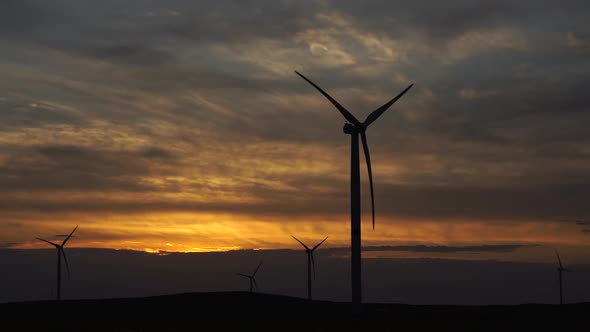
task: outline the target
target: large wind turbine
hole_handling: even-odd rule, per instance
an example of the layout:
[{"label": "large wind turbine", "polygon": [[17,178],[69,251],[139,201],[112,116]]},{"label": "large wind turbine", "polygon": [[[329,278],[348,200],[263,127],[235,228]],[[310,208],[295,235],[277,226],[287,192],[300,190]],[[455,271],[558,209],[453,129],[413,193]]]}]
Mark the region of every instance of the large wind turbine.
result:
[{"label": "large wind turbine", "polygon": [[411,84],[397,96],[368,115],[364,122],[361,122],[327,93],[314,83],[299,72],[294,72],[314,87],[332,103],[344,117],[347,122],[343,128],[344,133],[351,135],[351,214],[351,263],[352,299],[353,313],[359,314],[361,311],[361,222],[360,199],[360,168],[358,138],[360,133],[367,166],[371,196],[371,200],[373,223],[373,230],[375,225],[374,196],[370,156],[365,132],[368,126],[376,120],[404,94],[414,85]]},{"label": "large wind turbine", "polygon": [[572,272],[572,270],[564,268],[560,259],[560,257],[557,250],[555,248],[555,252],[558,260],[559,266],[557,269],[558,270],[559,278],[559,287],[560,301],[560,305],[564,304],[563,303],[563,296],[562,277],[562,272]]},{"label": "large wind turbine", "polygon": [[61,244],[58,244],[41,238],[37,238],[37,239],[45,242],[54,246],[57,250],[57,301],[61,301],[61,257],[63,256],[68,274],[69,277],[70,273],[69,266],[65,252],[64,247],[65,245],[71,237],[78,227],[78,224],[74,229],[64,240]]},{"label": "large wind turbine", "polygon": [[307,246],[301,241],[292,235],[291,236],[303,246],[308,257],[308,300],[312,300],[311,290],[312,280],[312,268],[313,270],[313,276],[315,280],[315,263],[313,255],[314,251],[329,237],[327,236],[321,241],[312,248],[311,249]]},{"label": "large wind turbine", "polygon": [[259,269],[262,264],[262,262],[261,260],[259,264],[251,275],[244,274],[240,273],[237,273],[235,274],[244,277],[249,278],[249,289],[252,293],[254,288],[258,289],[258,287],[257,283],[255,279],[255,276]]}]

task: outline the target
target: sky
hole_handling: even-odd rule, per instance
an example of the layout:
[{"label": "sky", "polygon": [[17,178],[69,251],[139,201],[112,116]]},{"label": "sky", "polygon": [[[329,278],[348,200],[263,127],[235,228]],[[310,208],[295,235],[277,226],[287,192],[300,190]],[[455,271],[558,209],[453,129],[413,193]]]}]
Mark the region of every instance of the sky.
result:
[{"label": "sky", "polygon": [[[299,71],[321,86],[361,120],[413,82],[413,88],[367,130],[375,185],[376,229],[371,229],[366,166],[361,162],[363,241],[368,256],[389,257],[393,251],[382,246],[525,246],[513,260],[531,262],[556,260],[551,248],[559,248],[573,262],[590,263],[590,206],[587,202],[590,192],[590,138],[586,124],[590,118],[590,38],[589,1],[310,1],[198,1],[178,0],[80,1],[2,0],[0,8],[0,247],[16,249],[48,248],[34,237],[58,240],[80,225],[69,245],[75,247],[190,252],[223,251],[237,249],[298,249],[290,234],[314,243],[329,235],[326,248],[342,248],[350,244],[349,198],[350,144],[342,129],[345,120],[320,94],[293,72]],[[484,249],[481,259],[498,258]],[[455,251],[443,257],[458,258]]]}]

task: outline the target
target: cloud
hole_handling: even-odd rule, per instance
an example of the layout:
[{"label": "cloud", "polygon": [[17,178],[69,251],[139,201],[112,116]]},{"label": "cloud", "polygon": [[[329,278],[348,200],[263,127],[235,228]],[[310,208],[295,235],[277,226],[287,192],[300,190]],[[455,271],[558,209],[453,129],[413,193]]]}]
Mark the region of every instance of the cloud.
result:
[{"label": "cloud", "polygon": [[492,91],[479,91],[472,89],[462,89],[458,92],[462,98],[469,99],[475,99],[488,96],[492,96],[496,93]]},{"label": "cloud", "polygon": [[[535,247],[539,245],[533,244],[522,245],[518,244],[506,244],[504,245],[487,245],[465,246],[432,246],[422,245],[400,246],[369,246],[363,247],[362,251],[377,251],[381,252],[388,251],[399,251],[421,253],[449,253],[472,252],[512,252],[524,248]],[[329,251],[349,251],[351,248],[330,248]]]},{"label": "cloud", "polygon": [[[478,5],[468,1],[434,4],[424,1],[308,1],[257,1],[246,3],[231,1],[104,1],[99,4],[92,1],[5,1],[0,4],[0,69],[6,77],[0,84],[0,187],[2,212],[30,211],[107,213],[196,212],[231,212],[237,215],[280,215],[284,221],[297,216],[333,216],[348,212],[349,143],[342,131],[343,119],[329,102],[292,72],[300,69],[361,119],[413,82],[416,86],[367,131],[372,155],[378,216],[392,218],[475,221],[551,221],[590,213],[582,197],[587,196],[590,177],[587,128],[589,96],[586,3],[571,1],[560,2],[498,1]],[[363,168],[363,205],[367,196],[366,176]]]},{"label": "cloud", "polygon": [[156,168],[163,170],[156,165],[163,160],[169,165],[175,163],[175,159],[172,154],[161,148],[149,147],[141,151],[105,150],[68,145],[45,145],[26,150],[27,157],[17,154],[12,154],[0,168],[2,172],[0,179],[4,192],[21,191],[50,191],[59,190],[90,191],[117,190],[128,191],[147,190],[147,186],[141,183],[141,177],[152,174]]},{"label": "cloud", "polygon": [[152,65],[173,64],[176,58],[166,52],[153,49],[140,45],[124,44],[105,48],[101,48],[91,51],[89,54],[99,59],[107,61],[120,62],[131,65],[150,66]]},{"label": "cloud", "polygon": [[575,33],[571,32],[567,33],[566,41],[567,39],[567,44],[569,47],[578,48],[582,48],[587,49],[590,44],[590,42],[585,38],[578,37]]}]

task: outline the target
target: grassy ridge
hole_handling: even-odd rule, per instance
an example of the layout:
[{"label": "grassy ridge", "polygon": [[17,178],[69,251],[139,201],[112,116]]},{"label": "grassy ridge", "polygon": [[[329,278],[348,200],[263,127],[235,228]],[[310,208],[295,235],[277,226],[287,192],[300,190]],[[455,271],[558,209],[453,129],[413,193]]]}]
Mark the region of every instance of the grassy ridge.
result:
[{"label": "grassy ridge", "polygon": [[303,299],[276,295],[236,292],[221,292],[217,293],[193,293],[137,298],[89,300],[67,300],[59,303],[52,301],[26,302],[0,304],[2,323],[11,325],[11,331],[221,331],[241,329],[248,332],[254,328],[258,331],[472,331],[511,331],[555,328],[562,330],[569,325],[585,326],[590,303],[571,304],[562,306],[534,304],[511,306],[466,306],[379,304],[364,304],[363,316],[353,317],[350,313],[350,303],[321,301],[310,302]]}]

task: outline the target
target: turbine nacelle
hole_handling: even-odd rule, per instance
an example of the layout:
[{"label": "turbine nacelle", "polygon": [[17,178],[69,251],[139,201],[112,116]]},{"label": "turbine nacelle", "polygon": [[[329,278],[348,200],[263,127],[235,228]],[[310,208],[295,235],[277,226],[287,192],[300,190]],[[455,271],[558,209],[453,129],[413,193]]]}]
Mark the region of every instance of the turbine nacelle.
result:
[{"label": "turbine nacelle", "polygon": [[343,127],[343,132],[350,135],[357,134],[360,132],[365,130],[364,126],[360,131],[357,125],[356,127],[355,125],[350,123],[346,123]]}]

